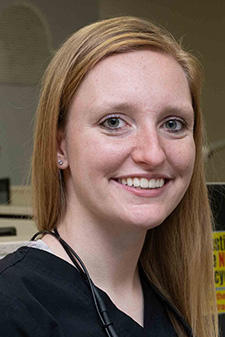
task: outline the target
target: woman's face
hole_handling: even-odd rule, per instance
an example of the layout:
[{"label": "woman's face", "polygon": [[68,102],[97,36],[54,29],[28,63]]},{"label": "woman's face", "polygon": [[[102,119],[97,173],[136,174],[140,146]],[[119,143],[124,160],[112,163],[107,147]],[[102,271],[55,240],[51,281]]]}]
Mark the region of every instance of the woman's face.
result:
[{"label": "woman's face", "polygon": [[68,205],[80,219],[90,220],[108,225],[129,226],[147,229],[157,226],[172,212],[181,200],[191,180],[195,158],[195,145],[193,137],[194,115],[189,87],[183,70],[180,66],[172,57],[156,51],[144,50],[114,55],[107,58],[98,63],[88,74],[83,81],[73,99],[68,112],[68,119],[64,134],[61,138],[58,155],[65,163],[60,167],[66,170],[66,189]]}]

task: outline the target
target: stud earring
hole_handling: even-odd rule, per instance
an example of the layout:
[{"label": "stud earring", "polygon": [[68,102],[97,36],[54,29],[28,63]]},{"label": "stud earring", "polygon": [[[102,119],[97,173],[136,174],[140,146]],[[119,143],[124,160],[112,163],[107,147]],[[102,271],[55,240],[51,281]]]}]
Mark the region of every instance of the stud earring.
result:
[{"label": "stud earring", "polygon": [[63,165],[63,161],[60,159],[58,159],[58,163],[60,166]]}]

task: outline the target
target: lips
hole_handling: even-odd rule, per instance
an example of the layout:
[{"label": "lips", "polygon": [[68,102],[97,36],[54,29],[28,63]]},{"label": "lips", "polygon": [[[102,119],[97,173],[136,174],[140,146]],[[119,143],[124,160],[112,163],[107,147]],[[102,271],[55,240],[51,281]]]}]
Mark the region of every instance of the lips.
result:
[{"label": "lips", "polygon": [[123,185],[128,185],[126,186],[142,189],[156,189],[160,188],[164,186],[166,182],[166,179],[164,178],[152,178],[150,179],[142,177],[125,177],[127,178],[122,178],[116,179],[117,181],[118,182]]}]

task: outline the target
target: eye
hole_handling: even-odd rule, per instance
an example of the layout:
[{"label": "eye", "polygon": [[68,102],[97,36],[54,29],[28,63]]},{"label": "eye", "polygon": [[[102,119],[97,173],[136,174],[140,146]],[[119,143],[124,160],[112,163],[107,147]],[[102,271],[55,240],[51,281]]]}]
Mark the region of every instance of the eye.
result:
[{"label": "eye", "polygon": [[183,131],[183,130],[185,127],[185,122],[175,118],[171,119],[170,119],[166,121],[163,125],[163,127],[169,131],[170,132],[176,132]]},{"label": "eye", "polygon": [[128,124],[124,121],[124,120],[119,117],[115,116],[114,116],[106,118],[102,123],[101,121],[100,125],[103,127],[110,130],[117,130],[122,128]]}]

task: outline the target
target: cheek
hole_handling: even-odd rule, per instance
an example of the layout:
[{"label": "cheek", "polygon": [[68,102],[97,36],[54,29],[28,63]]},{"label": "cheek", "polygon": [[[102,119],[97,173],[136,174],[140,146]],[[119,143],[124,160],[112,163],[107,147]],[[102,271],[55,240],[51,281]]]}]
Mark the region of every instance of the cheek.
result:
[{"label": "cheek", "polygon": [[177,146],[173,146],[173,148],[170,148],[169,157],[172,164],[174,168],[176,168],[178,172],[182,175],[192,176],[195,160],[195,144],[193,139],[189,139],[191,140],[187,141],[177,144]]},{"label": "cheek", "polygon": [[69,156],[70,166],[74,171],[79,170],[86,171],[90,171],[93,173],[98,171],[100,175],[104,171],[105,174],[114,170],[118,168],[118,167],[130,153],[130,147],[128,143],[124,144],[120,139],[120,141],[112,137],[104,138],[106,137],[100,137],[95,135],[83,136],[82,138],[81,134],[79,138],[79,143],[74,141],[70,143],[69,150]]},{"label": "cheek", "polygon": [[130,152],[129,146],[122,143],[114,142],[110,141],[110,142],[105,141],[103,145],[102,142],[100,142],[96,141],[92,146],[92,148],[94,155],[92,158],[92,162],[96,169],[100,172],[104,171],[106,175],[110,173],[112,173],[118,169],[129,156]]}]

